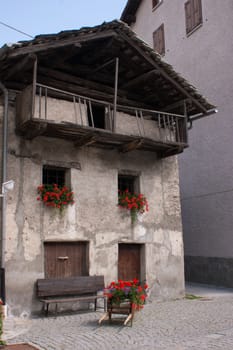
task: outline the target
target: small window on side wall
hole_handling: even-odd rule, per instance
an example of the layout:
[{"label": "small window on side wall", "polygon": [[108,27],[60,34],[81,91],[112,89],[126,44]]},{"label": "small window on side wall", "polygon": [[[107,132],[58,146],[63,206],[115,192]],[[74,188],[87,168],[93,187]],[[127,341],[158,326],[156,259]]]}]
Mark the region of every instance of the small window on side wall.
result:
[{"label": "small window on side wall", "polygon": [[152,10],[156,9],[162,2],[164,0],[152,0]]},{"label": "small window on side wall", "polygon": [[139,193],[139,176],[120,174],[118,176],[118,190],[121,192],[123,192],[127,190],[131,193]]},{"label": "small window on side wall", "polygon": [[57,187],[62,187],[66,184],[67,180],[67,169],[65,168],[49,166],[45,165],[47,166],[43,166],[43,182],[44,186],[45,184],[49,185],[56,184],[59,186]]},{"label": "small window on side wall", "polygon": [[186,34],[188,35],[192,33],[195,29],[199,28],[202,23],[203,23],[202,14],[202,4],[201,0],[188,0],[185,4],[185,10],[186,30]]},{"label": "small window on side wall", "polygon": [[164,24],[162,24],[158,29],[153,32],[153,46],[154,50],[160,54],[160,55],[164,55],[165,53],[165,41],[164,28]]}]

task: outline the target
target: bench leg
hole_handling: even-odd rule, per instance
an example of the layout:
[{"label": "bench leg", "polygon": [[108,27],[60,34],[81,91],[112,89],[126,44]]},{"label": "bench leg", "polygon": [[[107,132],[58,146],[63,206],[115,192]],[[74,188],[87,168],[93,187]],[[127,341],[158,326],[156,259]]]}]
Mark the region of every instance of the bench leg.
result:
[{"label": "bench leg", "polygon": [[95,299],[94,305],[94,309],[96,312],[97,308],[97,299]]},{"label": "bench leg", "polygon": [[104,311],[107,312],[107,299],[108,298],[104,297]]},{"label": "bench leg", "polygon": [[46,303],[46,316],[48,316],[49,310],[49,303]]}]

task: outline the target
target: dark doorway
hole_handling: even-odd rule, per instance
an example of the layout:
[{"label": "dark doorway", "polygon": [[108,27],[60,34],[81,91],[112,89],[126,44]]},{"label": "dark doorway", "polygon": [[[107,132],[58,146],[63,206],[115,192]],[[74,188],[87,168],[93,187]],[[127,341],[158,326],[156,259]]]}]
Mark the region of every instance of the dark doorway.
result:
[{"label": "dark doorway", "polygon": [[89,104],[87,110],[88,115],[88,119],[89,125],[95,128],[105,129],[105,106],[100,105],[91,103],[93,104]]}]

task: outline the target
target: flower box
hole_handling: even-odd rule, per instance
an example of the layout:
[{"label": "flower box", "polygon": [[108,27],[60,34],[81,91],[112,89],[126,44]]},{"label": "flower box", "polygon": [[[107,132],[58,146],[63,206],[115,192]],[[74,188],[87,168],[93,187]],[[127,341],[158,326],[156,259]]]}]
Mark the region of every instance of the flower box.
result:
[{"label": "flower box", "polygon": [[113,282],[106,288],[104,293],[107,298],[107,312],[99,319],[99,325],[104,320],[108,319],[110,322],[112,319],[112,315],[114,314],[123,315],[127,315],[123,325],[127,325],[128,322],[131,321],[131,327],[133,322],[135,311],[139,311],[143,308],[147,295],[147,291],[148,287],[147,284],[140,284],[138,280],[134,279],[133,281],[124,281],[120,280],[117,282]]}]

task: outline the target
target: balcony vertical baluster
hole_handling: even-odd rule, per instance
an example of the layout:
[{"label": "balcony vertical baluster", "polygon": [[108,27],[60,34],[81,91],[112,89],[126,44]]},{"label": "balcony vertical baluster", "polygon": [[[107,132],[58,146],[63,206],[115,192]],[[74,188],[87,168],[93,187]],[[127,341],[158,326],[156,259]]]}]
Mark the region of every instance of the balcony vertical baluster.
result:
[{"label": "balcony vertical baluster", "polygon": [[77,108],[76,103],[76,99],[74,95],[73,96],[73,103],[74,107],[75,119],[75,123],[78,124]]},{"label": "balcony vertical baluster", "polygon": [[81,120],[81,124],[83,127],[84,123],[83,121],[82,106],[82,102],[80,96],[78,100],[79,102],[80,116]]},{"label": "balcony vertical baluster", "polygon": [[47,87],[45,87],[45,120],[47,120],[47,95],[48,97],[47,91]]},{"label": "balcony vertical baluster", "polygon": [[91,101],[89,99],[88,102],[89,108],[91,119],[92,126],[94,129],[95,125],[94,127],[94,121],[92,109]]},{"label": "balcony vertical baluster", "polygon": [[140,110],[139,114],[140,112],[140,118],[142,126],[143,134],[144,138],[146,136],[144,123],[143,112]]},{"label": "balcony vertical baluster", "polygon": [[41,119],[41,110],[42,96],[42,88],[40,85],[39,90],[39,119]]},{"label": "balcony vertical baluster", "polygon": [[139,136],[143,136],[141,134],[141,131],[139,121],[138,114],[138,110],[135,110],[135,113],[137,124],[139,135]]}]

